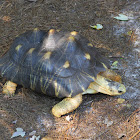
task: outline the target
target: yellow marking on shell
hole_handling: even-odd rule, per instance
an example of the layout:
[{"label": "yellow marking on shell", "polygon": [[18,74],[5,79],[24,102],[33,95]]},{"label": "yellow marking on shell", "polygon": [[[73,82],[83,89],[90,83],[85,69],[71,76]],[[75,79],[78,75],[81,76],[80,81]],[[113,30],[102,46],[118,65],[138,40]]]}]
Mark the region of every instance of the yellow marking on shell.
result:
[{"label": "yellow marking on shell", "polygon": [[34,28],[34,32],[36,32],[40,30],[38,28]]},{"label": "yellow marking on shell", "polygon": [[55,30],[56,29],[50,29],[49,32],[49,34],[54,34]]},{"label": "yellow marking on shell", "polygon": [[28,52],[28,54],[32,54],[32,53],[35,49],[36,48],[31,48]]},{"label": "yellow marking on shell", "polygon": [[[46,91],[49,85],[47,83],[48,81],[48,77],[45,78],[45,82],[43,84],[43,77],[41,76],[40,80],[41,90],[45,95],[46,93]],[[39,70],[38,68],[38,71],[42,70],[42,68],[43,64]],[[47,71],[46,70],[46,72],[47,72]]]},{"label": "yellow marking on shell", "polygon": [[76,39],[72,36],[71,36],[69,37],[68,38],[69,41],[74,41]]},{"label": "yellow marking on shell", "polygon": [[[56,73],[55,72],[51,79],[49,79],[47,78],[47,79],[44,86],[45,86],[45,89],[47,89],[49,85],[53,81],[53,79]],[[61,72],[63,70],[63,67],[61,67],[57,70],[57,73],[58,71]],[[59,86],[59,89],[60,89],[60,86]],[[48,80],[48,83],[47,83]],[[59,92],[59,91],[58,91]],[[58,94],[59,94],[59,93]]]},{"label": "yellow marking on shell", "polygon": [[88,43],[88,46],[94,47],[93,46],[91,43]]},{"label": "yellow marking on shell", "polygon": [[50,59],[50,57],[52,53],[53,52],[48,52],[44,54],[43,59]]},{"label": "yellow marking on shell", "polygon": [[54,81],[55,91],[55,95],[57,98],[59,94],[58,89],[58,85],[57,81]]},{"label": "yellow marking on shell", "polygon": [[79,33],[75,31],[74,31],[73,30],[70,34],[74,36],[75,36]]},{"label": "yellow marking on shell", "polygon": [[33,90],[35,90],[36,85],[35,81],[36,83],[36,76],[33,76],[31,73],[30,75],[30,80],[31,84],[30,88]]},{"label": "yellow marking on shell", "polygon": [[84,71],[82,71],[83,73],[82,74],[85,78],[87,76],[88,77],[94,80],[95,80],[95,77],[90,75]]},{"label": "yellow marking on shell", "polygon": [[19,51],[22,46],[20,43],[15,49],[17,51]]},{"label": "yellow marking on shell", "polygon": [[69,61],[66,61],[64,65],[63,66],[64,68],[68,68],[70,65]]},{"label": "yellow marking on shell", "polygon": [[79,77],[80,76],[77,76],[77,80],[79,84],[79,85],[82,89],[84,93],[85,89],[81,84],[82,82]]},{"label": "yellow marking on shell", "polygon": [[12,68],[13,67],[13,63],[11,61],[10,65],[9,65],[2,71],[1,76],[3,76],[7,71],[8,70]]},{"label": "yellow marking on shell", "polygon": [[69,83],[71,91],[71,92],[68,97],[71,97],[73,92],[71,82],[70,78],[69,81]]},{"label": "yellow marking on shell", "polygon": [[83,91],[86,91],[84,87],[82,85],[81,87]]},{"label": "yellow marking on shell", "polygon": [[85,55],[86,59],[90,60],[91,58],[89,53],[85,53]]},{"label": "yellow marking on shell", "polygon": [[[54,73],[51,79],[47,78],[46,81],[44,85],[45,91],[46,91],[49,86],[50,82],[51,84],[56,73]],[[57,85],[57,88],[56,92],[57,90],[56,96],[60,95],[59,94],[59,93],[61,86],[60,85],[62,84],[58,85],[57,83],[58,87]],[[57,72],[61,72],[63,70],[63,66],[59,67],[61,68],[58,68]],[[55,81],[54,84],[56,84]],[[39,68],[39,70],[40,70],[40,69]],[[47,71],[46,70],[46,72],[47,72]]]},{"label": "yellow marking on shell", "polygon": [[45,95],[45,92],[43,82],[43,78],[42,75],[40,79],[41,90]]}]

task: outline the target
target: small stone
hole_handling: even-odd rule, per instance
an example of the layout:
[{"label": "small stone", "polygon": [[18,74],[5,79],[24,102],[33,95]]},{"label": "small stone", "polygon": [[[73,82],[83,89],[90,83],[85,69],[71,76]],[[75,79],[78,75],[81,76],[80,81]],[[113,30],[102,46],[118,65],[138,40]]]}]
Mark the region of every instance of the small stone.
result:
[{"label": "small stone", "polygon": [[117,102],[120,104],[122,104],[125,100],[126,99],[118,98]]}]

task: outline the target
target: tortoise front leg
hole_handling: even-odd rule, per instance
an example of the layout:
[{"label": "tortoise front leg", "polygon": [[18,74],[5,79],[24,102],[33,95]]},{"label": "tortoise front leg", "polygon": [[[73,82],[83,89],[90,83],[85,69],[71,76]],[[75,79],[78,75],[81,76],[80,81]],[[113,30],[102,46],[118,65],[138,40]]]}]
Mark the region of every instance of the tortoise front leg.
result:
[{"label": "tortoise front leg", "polygon": [[10,81],[8,81],[4,84],[2,93],[3,93],[9,96],[13,96],[16,90],[17,84]]},{"label": "tortoise front leg", "polygon": [[71,112],[77,108],[79,107],[79,106],[82,102],[82,94],[79,94],[71,98],[66,98],[64,99],[53,107],[52,110],[52,114],[57,117],[61,117],[61,116]]}]

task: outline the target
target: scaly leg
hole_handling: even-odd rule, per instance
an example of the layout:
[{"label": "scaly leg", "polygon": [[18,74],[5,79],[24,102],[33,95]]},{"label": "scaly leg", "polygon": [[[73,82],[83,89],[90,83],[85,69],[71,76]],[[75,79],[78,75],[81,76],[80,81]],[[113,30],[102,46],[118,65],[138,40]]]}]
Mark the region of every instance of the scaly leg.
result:
[{"label": "scaly leg", "polygon": [[9,96],[13,96],[16,90],[17,84],[10,81],[8,81],[4,84],[2,93],[3,93]]},{"label": "scaly leg", "polygon": [[90,89],[90,85],[89,88],[85,91],[82,93],[82,95],[87,94],[95,94],[99,92],[93,89]]},{"label": "scaly leg", "polygon": [[82,102],[82,94],[79,94],[71,98],[66,98],[64,99],[53,107],[52,110],[52,114],[57,117],[61,117],[61,116],[71,112],[77,108],[79,107],[79,106]]}]

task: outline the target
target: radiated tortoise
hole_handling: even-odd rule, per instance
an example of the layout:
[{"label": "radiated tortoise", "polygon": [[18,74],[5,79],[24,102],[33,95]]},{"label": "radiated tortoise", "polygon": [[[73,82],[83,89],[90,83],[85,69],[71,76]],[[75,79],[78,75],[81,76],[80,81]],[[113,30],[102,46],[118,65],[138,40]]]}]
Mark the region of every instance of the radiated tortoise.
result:
[{"label": "radiated tortoise", "polygon": [[3,55],[0,59],[0,76],[7,78],[8,82],[4,85],[3,89],[3,93],[10,94],[14,94],[16,89],[17,84],[22,86],[26,88],[31,88],[31,89],[51,96],[55,96],[59,98],[64,98],[61,102],[57,104],[52,108],[52,112],[54,116],[59,117],[75,110],[81,103],[83,94],[94,94],[99,92],[110,95],[120,95],[126,92],[125,86],[121,82],[121,77],[113,71],[108,68],[110,68],[108,63],[104,57],[100,55],[96,48],[84,37],[75,31],[70,32],[58,31],[54,29],[51,29],[47,32],[42,30],[34,29],[33,31],[29,31],[17,37],[16,38],[8,52]]}]

